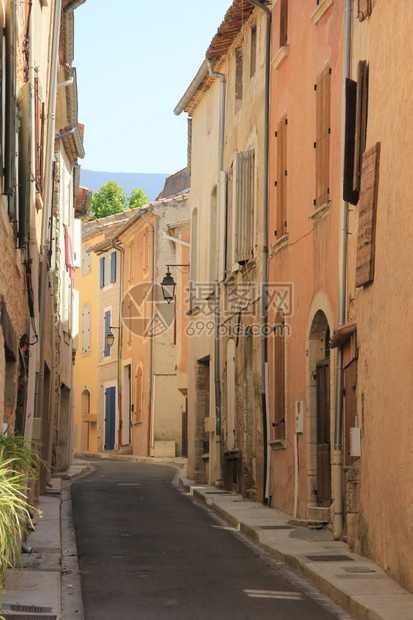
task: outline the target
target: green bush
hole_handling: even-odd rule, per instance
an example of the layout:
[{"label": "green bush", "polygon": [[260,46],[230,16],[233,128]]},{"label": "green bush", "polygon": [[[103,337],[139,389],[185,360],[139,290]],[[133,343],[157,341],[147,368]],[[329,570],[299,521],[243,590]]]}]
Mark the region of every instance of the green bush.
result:
[{"label": "green bush", "polygon": [[29,481],[35,479],[40,459],[34,444],[22,436],[0,434],[0,590],[4,581],[7,567],[12,566],[15,560],[20,558],[20,537],[23,532],[28,532],[28,528],[33,526],[30,513],[32,508],[28,502],[26,495]]}]

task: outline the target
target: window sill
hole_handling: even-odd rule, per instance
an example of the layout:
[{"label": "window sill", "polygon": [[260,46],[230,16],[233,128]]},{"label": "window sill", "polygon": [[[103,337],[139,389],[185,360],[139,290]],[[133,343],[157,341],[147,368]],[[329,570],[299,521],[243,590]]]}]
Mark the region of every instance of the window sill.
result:
[{"label": "window sill", "polygon": [[325,217],[328,213],[330,209],[331,201],[328,201],[322,205],[315,210],[309,215],[309,219],[315,222],[319,221]]},{"label": "window sill", "polygon": [[268,442],[271,447],[272,450],[277,450],[286,449],[287,445],[287,441],[284,439],[279,439],[275,440],[272,440]]},{"label": "window sill", "polygon": [[288,56],[289,46],[281,46],[278,50],[271,62],[273,69],[276,70],[280,67],[286,57]]},{"label": "window sill", "polygon": [[282,251],[286,248],[288,247],[288,234],[286,234],[281,237],[271,244],[270,249],[271,256],[274,256]]},{"label": "window sill", "polygon": [[313,24],[317,24],[326,12],[334,2],[334,0],[321,0],[320,3],[311,15],[311,19],[313,23]]}]

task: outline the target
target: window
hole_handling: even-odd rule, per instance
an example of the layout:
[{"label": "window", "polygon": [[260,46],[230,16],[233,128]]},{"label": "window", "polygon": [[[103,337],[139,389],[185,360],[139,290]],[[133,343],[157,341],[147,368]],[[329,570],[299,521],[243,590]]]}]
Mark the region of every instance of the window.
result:
[{"label": "window", "polygon": [[132,240],[129,245],[129,253],[128,251],[129,259],[129,284],[133,284],[133,275],[134,269],[133,271],[134,253],[134,243]]},{"label": "window", "polygon": [[191,231],[190,238],[191,236],[190,259],[190,283],[189,310],[192,310],[194,308],[196,301],[196,296],[194,293],[198,279],[197,270],[197,266],[198,248],[197,244],[198,236],[198,211],[195,207],[192,212],[191,219]]},{"label": "window", "polygon": [[279,46],[282,47],[286,46],[288,43],[288,0],[281,0],[280,5],[280,35]]},{"label": "window", "polygon": [[218,221],[217,212],[217,186],[215,186],[211,196],[210,219],[210,237],[209,250],[210,254],[209,259],[209,281],[211,284],[211,291],[213,287],[212,283],[216,280],[217,274],[217,225]]},{"label": "window", "polygon": [[255,196],[254,192],[255,160],[255,154],[254,150],[237,153],[234,163],[233,198],[234,198],[233,209],[233,224],[234,228],[233,251],[234,262],[243,264],[253,257],[254,251],[254,208]]},{"label": "window", "polygon": [[143,378],[142,367],[138,366],[136,374],[136,421],[142,421],[143,399]]},{"label": "window", "polygon": [[360,22],[361,21],[362,21],[368,17],[371,13],[371,0],[358,0],[358,12],[357,16]]},{"label": "window", "polygon": [[252,78],[254,75],[256,71],[256,58],[257,36],[257,26],[255,25],[251,27],[251,32],[250,55],[250,77]]},{"label": "window", "polygon": [[276,182],[277,194],[277,224],[276,235],[278,239],[287,233],[287,118],[284,116],[277,125],[277,178]]},{"label": "window", "polygon": [[330,148],[330,111],[331,89],[331,69],[328,65],[320,73],[317,77],[317,81],[315,86],[316,94],[316,140],[315,144],[316,154],[316,195],[314,203],[316,208],[320,207],[329,201],[329,170]]},{"label": "window", "polygon": [[116,257],[117,259],[116,251],[115,251],[111,253],[110,270],[110,282],[115,284],[116,280]]},{"label": "window", "polygon": [[281,440],[285,439],[285,412],[286,402],[285,393],[286,389],[285,372],[285,342],[286,344],[284,318],[280,311],[275,318],[273,348],[274,362],[274,408],[273,431],[273,440]]},{"label": "window", "polygon": [[44,149],[44,145],[45,105],[41,98],[39,80],[36,76],[34,83],[34,100],[35,112],[34,116],[35,126],[35,179],[36,189],[42,196],[43,192],[43,171]]},{"label": "window", "polygon": [[105,257],[101,257],[100,260],[100,288],[103,288],[105,285]]},{"label": "window", "polygon": [[243,96],[243,53],[241,48],[238,48],[235,53],[235,113],[237,113],[241,107],[242,100]]},{"label": "window", "polygon": [[349,78],[346,81],[346,116],[345,139],[344,171],[343,198],[347,201],[354,205],[358,202],[360,189],[361,159],[366,146],[367,123],[368,83],[368,69],[366,61],[360,61],[358,67],[358,74],[357,83]]},{"label": "window", "polygon": [[106,337],[110,330],[111,318],[111,312],[112,311],[108,310],[104,312],[104,357],[106,357],[110,356],[110,348],[107,344],[106,339]]},{"label": "window", "polygon": [[90,247],[90,245],[87,245],[83,247],[82,256],[82,275],[86,275],[90,274],[91,268],[91,264],[90,253],[87,251]]},{"label": "window", "polygon": [[90,328],[91,316],[90,307],[87,303],[82,311],[82,354],[89,354],[91,349],[90,346]]},{"label": "window", "polygon": [[144,251],[143,260],[143,273],[146,274],[149,272],[149,267],[150,261],[149,257],[150,253],[150,231],[149,226],[145,226],[144,231],[144,236],[143,253]]},{"label": "window", "polygon": [[364,285],[373,281],[374,277],[375,241],[376,215],[378,191],[380,156],[381,143],[377,143],[362,156],[361,186],[360,192],[358,240],[357,245],[356,280],[356,287]]}]

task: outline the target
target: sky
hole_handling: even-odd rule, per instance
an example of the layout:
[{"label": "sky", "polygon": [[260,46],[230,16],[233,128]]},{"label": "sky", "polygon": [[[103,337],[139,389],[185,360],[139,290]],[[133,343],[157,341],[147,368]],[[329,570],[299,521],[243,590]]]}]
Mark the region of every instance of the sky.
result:
[{"label": "sky", "polygon": [[232,0],[127,0],[87,0],[75,10],[75,44],[73,65],[77,71],[79,122],[85,125],[84,143],[86,156],[79,162],[84,169],[98,171],[172,174],[187,166],[187,114],[175,115],[173,111],[195,76],[203,61],[209,45],[231,4]]}]

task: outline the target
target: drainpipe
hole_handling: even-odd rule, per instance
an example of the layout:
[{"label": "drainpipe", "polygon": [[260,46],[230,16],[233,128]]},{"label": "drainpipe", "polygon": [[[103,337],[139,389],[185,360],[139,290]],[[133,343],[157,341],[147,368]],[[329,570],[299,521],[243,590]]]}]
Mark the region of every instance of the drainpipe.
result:
[{"label": "drainpipe", "polygon": [[[149,457],[150,455],[152,425],[154,427],[154,422],[152,410],[153,363],[153,353],[154,343],[153,336],[150,336],[150,348],[149,371],[149,382],[148,405],[148,428],[147,451]],[[151,309],[150,313],[151,319],[151,326],[153,325],[154,311],[154,250],[155,252],[154,243],[154,226],[145,216],[143,211],[141,211],[141,217],[151,228]]]},{"label": "drainpipe", "polygon": [[[337,351],[336,386],[336,404],[332,474],[334,505],[334,539],[341,539],[343,531],[343,491],[342,470],[343,444],[342,440],[343,426],[343,370],[342,365],[343,349],[341,345]],[[342,116],[341,139],[342,143],[341,162],[341,196],[343,196],[344,172],[345,130],[346,78],[350,76],[351,53],[351,0],[345,0],[344,13],[343,56],[342,99]],[[348,203],[342,198],[340,213],[339,252],[338,297],[338,326],[345,324],[346,300],[346,269],[347,247],[347,219]]]},{"label": "drainpipe", "polygon": [[118,415],[120,420],[121,410],[120,410],[122,399],[122,388],[121,365],[122,341],[122,323],[123,319],[122,312],[123,290],[124,264],[124,249],[122,246],[115,244],[111,238],[110,240],[111,246],[120,253],[120,272],[119,295],[119,327],[118,348],[117,371],[118,393]]},{"label": "drainpipe", "polygon": [[[222,207],[221,202],[221,192],[219,189],[217,203],[218,205],[216,223],[216,233],[218,241],[218,247],[216,265],[215,300],[215,317],[214,366],[215,401],[216,417],[216,465],[215,469],[216,475],[215,486],[222,486],[221,439],[221,429],[222,425],[221,410],[220,362],[220,335],[219,331],[220,311],[219,259],[220,225],[220,216]],[[220,78],[220,103],[219,126],[218,165],[218,180],[220,185],[223,172],[223,155],[224,133],[225,111],[225,75],[221,73],[213,71],[212,64],[212,60],[207,59],[208,66],[210,77]]]},{"label": "drainpipe", "polygon": [[53,21],[51,55],[51,60],[48,78],[49,88],[47,120],[46,150],[44,172],[44,202],[42,218],[41,257],[42,261],[39,285],[39,370],[37,374],[36,381],[34,418],[42,418],[40,408],[43,400],[44,390],[43,378],[44,366],[45,315],[46,295],[48,286],[47,275],[47,255],[49,247],[48,230],[51,213],[52,193],[52,172],[54,152],[55,128],[55,117],[59,40],[62,6],[62,0],[56,0]]},{"label": "drainpipe", "polygon": [[263,190],[263,243],[262,266],[262,318],[261,353],[261,391],[264,455],[264,469],[263,486],[264,492],[263,503],[268,503],[270,492],[270,451],[268,431],[269,426],[268,403],[268,389],[266,379],[268,359],[267,350],[267,338],[265,335],[265,327],[268,321],[268,313],[266,292],[264,287],[268,279],[268,193],[269,171],[269,114],[270,92],[270,67],[271,45],[271,12],[268,7],[255,0],[248,0],[250,4],[254,5],[264,11],[267,17],[266,30],[265,86],[264,135],[264,149],[263,172],[264,185]]}]

